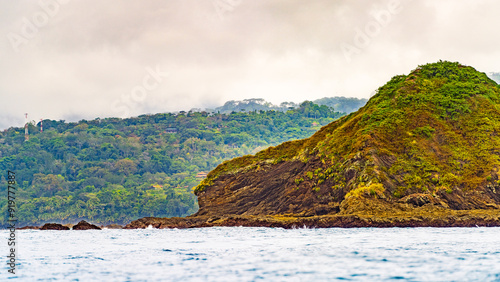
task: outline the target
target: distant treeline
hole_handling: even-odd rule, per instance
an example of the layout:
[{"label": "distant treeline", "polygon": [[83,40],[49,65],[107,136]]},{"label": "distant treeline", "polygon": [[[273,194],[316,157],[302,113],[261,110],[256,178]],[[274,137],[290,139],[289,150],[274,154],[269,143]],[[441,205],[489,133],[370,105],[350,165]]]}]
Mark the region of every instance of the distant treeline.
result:
[{"label": "distant treeline", "polygon": [[[300,107],[300,104],[292,102],[284,102],[278,105],[276,105],[259,98],[252,99],[247,99],[240,101],[228,101],[223,106],[208,110],[211,112],[222,113],[258,111],[263,110],[265,111],[270,110],[281,111],[285,112],[291,109]],[[357,110],[366,104],[367,99],[362,99],[347,97],[326,97],[320,99],[314,100],[313,103],[319,105],[323,105],[331,107],[336,111],[348,114]]]},{"label": "distant treeline", "polygon": [[[197,210],[196,199],[191,189],[199,183],[204,172],[208,172],[225,160],[244,155],[290,140],[308,137],[320,128],[343,115],[330,107],[306,101],[297,107],[286,111],[272,111],[235,112],[228,114],[221,114],[202,112],[189,112],[156,114],[124,119],[112,118],[88,120],[72,123],[62,121],[44,120],[42,133],[39,124],[29,123],[29,140],[25,141],[24,128],[10,128],[0,133],[0,168],[2,172],[0,187],[0,194],[6,195],[8,170],[15,171],[18,184],[16,196],[18,226],[50,222],[73,223],[83,218],[99,224],[118,223],[122,224],[146,216],[168,217],[189,215]],[[3,195],[0,199],[0,222],[5,226],[7,218],[7,197]]]}]

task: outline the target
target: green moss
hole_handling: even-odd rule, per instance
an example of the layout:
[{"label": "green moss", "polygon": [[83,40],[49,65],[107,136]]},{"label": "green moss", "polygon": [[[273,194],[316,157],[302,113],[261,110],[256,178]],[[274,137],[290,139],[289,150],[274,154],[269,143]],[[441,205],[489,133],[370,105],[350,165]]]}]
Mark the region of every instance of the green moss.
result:
[{"label": "green moss", "polygon": [[382,196],[385,191],[385,189],[383,185],[379,183],[375,183],[368,186],[360,186],[357,188],[352,190],[348,193],[347,193],[345,197],[346,199],[352,197],[360,197],[363,195],[367,195],[374,196],[379,195],[377,196]]},{"label": "green moss", "polygon": [[205,191],[206,188],[213,185],[214,184],[212,179],[206,178],[202,180],[201,183],[194,188],[194,192],[196,195],[201,192]]},{"label": "green moss", "polygon": [[432,136],[435,131],[435,129],[428,125],[425,126],[416,128],[413,132],[417,135],[420,136],[427,138],[433,137]]},{"label": "green moss", "polygon": [[308,171],[306,174],[307,177],[312,180],[314,176],[314,173],[312,171]]},{"label": "green moss", "polygon": [[317,176],[322,170],[321,166],[320,168],[319,168],[314,171],[314,175]]}]

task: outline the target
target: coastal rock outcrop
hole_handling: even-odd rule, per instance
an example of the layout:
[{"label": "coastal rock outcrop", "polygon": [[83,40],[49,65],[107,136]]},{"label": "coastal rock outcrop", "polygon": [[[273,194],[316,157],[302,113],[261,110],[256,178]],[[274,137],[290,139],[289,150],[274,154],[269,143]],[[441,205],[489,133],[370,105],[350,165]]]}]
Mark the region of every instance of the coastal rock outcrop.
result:
[{"label": "coastal rock outcrop", "polygon": [[75,230],[101,230],[101,228],[95,225],[89,223],[83,220],[78,223],[79,224],[74,225],[72,229]]},{"label": "coastal rock outcrop", "polygon": [[500,86],[486,76],[472,68],[455,63],[440,62],[419,67],[407,75],[395,76],[374,95],[363,108],[324,127],[308,139],[287,142],[252,155],[226,161],[210,172],[195,190],[200,208],[195,215],[182,219],[177,218],[165,219],[147,218],[132,222],[125,228],[143,228],[150,225],[157,228],[243,225],[248,226],[314,227],[463,226],[500,226]]},{"label": "coastal rock outcrop", "polygon": [[62,225],[61,224],[53,223],[47,223],[40,227],[40,230],[70,230],[70,228]]}]

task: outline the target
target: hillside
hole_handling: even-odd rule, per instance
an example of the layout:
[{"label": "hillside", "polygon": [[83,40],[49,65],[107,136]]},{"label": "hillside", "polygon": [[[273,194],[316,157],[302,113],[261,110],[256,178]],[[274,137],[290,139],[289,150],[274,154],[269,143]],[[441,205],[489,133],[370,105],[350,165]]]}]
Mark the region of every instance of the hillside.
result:
[{"label": "hillside", "polygon": [[194,216],[188,218],[189,222],[176,223],[178,219],[134,221],[129,227],[139,227],[146,222],[153,222],[157,227],[182,226],[253,225],[290,227],[303,225],[320,227],[335,226],[455,226],[500,225],[500,159],[500,87],[483,73],[478,72],[473,68],[450,62],[439,62],[418,67],[408,75],[395,76],[386,85],[382,86],[363,108],[324,127],[308,139],[286,142],[253,155],[237,158],[219,165],[195,190],[200,208]]},{"label": "hillside", "polygon": [[[198,207],[192,188],[197,185],[204,176],[203,172],[208,172],[225,160],[252,153],[267,147],[289,140],[304,138],[310,136],[324,125],[343,115],[325,106],[304,102],[298,108],[285,112],[268,111],[247,113],[211,114],[204,112],[188,112],[147,115],[125,119],[111,118],[80,121],[76,123],[48,120],[43,120],[43,132],[40,132],[40,124],[29,123],[29,140],[25,141],[23,128],[11,128],[0,133],[0,167],[4,172],[15,171],[18,182],[17,198],[19,225],[38,225],[48,222],[75,223],[83,219],[102,224],[116,223],[123,224],[144,216],[184,216],[196,212]],[[0,198],[0,220],[6,225],[7,198]],[[0,192],[6,193],[7,184],[6,173],[1,177]]]}]

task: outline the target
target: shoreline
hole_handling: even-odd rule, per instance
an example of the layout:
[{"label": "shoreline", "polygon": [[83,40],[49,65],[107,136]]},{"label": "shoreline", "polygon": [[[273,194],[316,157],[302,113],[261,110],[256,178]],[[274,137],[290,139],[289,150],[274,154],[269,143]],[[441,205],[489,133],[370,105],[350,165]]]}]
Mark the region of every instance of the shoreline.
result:
[{"label": "shoreline", "polygon": [[[387,228],[398,227],[402,228],[415,227],[434,227],[438,228],[457,227],[500,227],[500,209],[455,210],[441,209],[418,209],[411,211],[404,211],[391,214],[370,214],[364,213],[342,214],[343,213],[312,216],[288,215],[211,215],[163,218],[153,217],[140,218],[118,228],[108,228],[102,225],[101,229],[144,229],[148,228],[163,229],[180,229],[214,227],[265,227],[290,229],[299,228]],[[39,226],[23,226],[15,230],[44,230]]]},{"label": "shoreline", "polygon": [[363,214],[355,214],[341,215],[337,214],[305,217],[301,217],[282,215],[266,215],[262,216],[250,215],[197,216],[162,218],[147,217],[136,220],[125,226],[123,229],[143,229],[151,226],[158,229],[173,228],[183,229],[188,228],[214,227],[223,226],[231,227],[235,226],[254,227],[279,227],[288,229],[297,228],[349,228],[372,227],[382,228],[401,227],[500,227],[500,210],[496,209],[482,210],[434,211],[432,216],[427,212],[415,213],[405,212],[396,214],[392,216],[382,216]]}]

